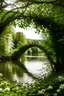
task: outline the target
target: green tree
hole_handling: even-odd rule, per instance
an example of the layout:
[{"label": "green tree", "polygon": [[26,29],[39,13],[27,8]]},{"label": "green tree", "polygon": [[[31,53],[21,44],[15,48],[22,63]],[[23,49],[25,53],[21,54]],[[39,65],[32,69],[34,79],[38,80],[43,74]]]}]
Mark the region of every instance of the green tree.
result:
[{"label": "green tree", "polygon": [[14,28],[13,30],[12,26],[10,26],[6,27],[6,28],[2,33],[0,36],[0,51],[1,55],[10,55],[12,52],[14,48],[14,43],[13,42],[15,37]]},{"label": "green tree", "polygon": [[[12,24],[16,25],[17,24],[21,27],[23,27],[34,26],[37,30],[39,33],[39,34],[45,32],[43,33],[48,33],[49,37],[49,42],[45,41],[47,42],[47,46],[46,43],[44,43],[44,47],[47,51],[46,50],[47,57],[51,57],[49,59],[51,63],[55,66],[55,70],[58,71],[63,70],[64,68],[64,0],[44,0],[46,1],[42,0],[15,0],[12,2],[7,2],[6,0],[2,1],[4,0],[0,1],[0,6],[1,4],[0,9],[0,34],[1,34],[8,24]],[[10,8],[8,11],[7,7],[11,7]]]},{"label": "green tree", "polygon": [[15,47],[18,48],[26,44],[27,42],[26,43],[26,39],[25,35],[21,32],[17,32],[16,35],[16,37],[14,41]]}]

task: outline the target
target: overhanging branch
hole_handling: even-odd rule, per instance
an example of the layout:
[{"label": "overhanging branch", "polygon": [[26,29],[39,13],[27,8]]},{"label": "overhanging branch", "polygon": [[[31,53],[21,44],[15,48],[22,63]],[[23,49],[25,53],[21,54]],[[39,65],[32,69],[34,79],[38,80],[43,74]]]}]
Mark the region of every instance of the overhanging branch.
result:
[{"label": "overhanging branch", "polygon": [[42,1],[38,0],[40,1],[34,0],[28,0],[28,1],[33,3],[34,4],[52,4],[52,5],[64,7],[64,0],[55,0],[51,1],[53,0],[49,1]]}]

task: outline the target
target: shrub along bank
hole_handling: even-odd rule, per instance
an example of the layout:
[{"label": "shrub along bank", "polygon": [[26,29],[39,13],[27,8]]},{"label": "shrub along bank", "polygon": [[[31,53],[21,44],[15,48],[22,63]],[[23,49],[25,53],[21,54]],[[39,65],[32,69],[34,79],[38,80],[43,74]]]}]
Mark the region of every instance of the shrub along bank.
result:
[{"label": "shrub along bank", "polygon": [[2,74],[0,72],[0,96],[64,96],[64,78],[63,73],[61,74],[54,74],[47,77],[43,79],[42,78],[38,80],[36,80],[36,82],[32,84],[22,84],[15,82],[11,82],[4,79]]}]

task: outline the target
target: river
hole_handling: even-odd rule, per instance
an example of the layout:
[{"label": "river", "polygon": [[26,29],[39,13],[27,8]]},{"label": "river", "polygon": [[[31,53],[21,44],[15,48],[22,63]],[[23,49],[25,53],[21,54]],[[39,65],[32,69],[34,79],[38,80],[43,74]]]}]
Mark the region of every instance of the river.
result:
[{"label": "river", "polygon": [[44,76],[49,74],[51,70],[51,66],[50,66],[49,62],[45,56],[25,56],[25,58],[20,60],[22,62],[18,63],[20,62],[5,61],[7,62],[0,62],[0,73],[2,73],[5,78],[11,81],[16,81],[22,83],[30,83],[34,81],[33,76],[36,77],[40,78],[38,77],[42,75],[44,78]]}]

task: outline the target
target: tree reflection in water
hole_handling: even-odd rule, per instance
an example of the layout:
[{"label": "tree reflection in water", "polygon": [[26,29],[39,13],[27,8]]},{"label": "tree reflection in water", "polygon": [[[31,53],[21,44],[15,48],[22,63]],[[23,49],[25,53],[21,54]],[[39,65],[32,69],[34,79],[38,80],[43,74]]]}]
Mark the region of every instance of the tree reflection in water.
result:
[{"label": "tree reflection in water", "polygon": [[[5,62],[0,62],[0,73],[2,73],[5,78],[11,81],[15,80],[15,78],[19,78],[20,79],[24,77],[22,76],[25,76],[27,74],[29,76],[32,78],[36,79],[36,77],[31,73],[30,73],[24,65],[25,64],[23,64],[19,61],[13,61],[15,62],[11,61],[7,61]],[[26,73],[26,74],[25,74],[25,73]]]},{"label": "tree reflection in water", "polygon": [[[37,76],[34,74],[36,73],[38,76],[38,72],[36,72],[34,73],[33,71],[39,69],[37,68],[42,68],[40,69],[44,68],[43,71],[45,70],[46,72],[46,67],[48,67],[49,66],[48,70],[50,67],[48,63],[49,63],[45,57],[41,56],[37,56],[37,59],[34,55],[33,57],[31,56],[27,56],[27,59],[24,58],[23,60],[21,57],[21,62],[19,61],[13,61],[15,62],[12,61],[0,62],[0,73],[2,73],[5,78],[11,81],[15,81],[15,80],[22,83],[27,82],[25,81],[30,82],[30,81],[33,82],[31,81],[37,79]],[[45,66],[45,62],[47,62],[47,64]],[[27,68],[30,67],[32,68]],[[28,61],[28,65],[27,63]],[[40,72],[41,74],[41,71]]]}]

